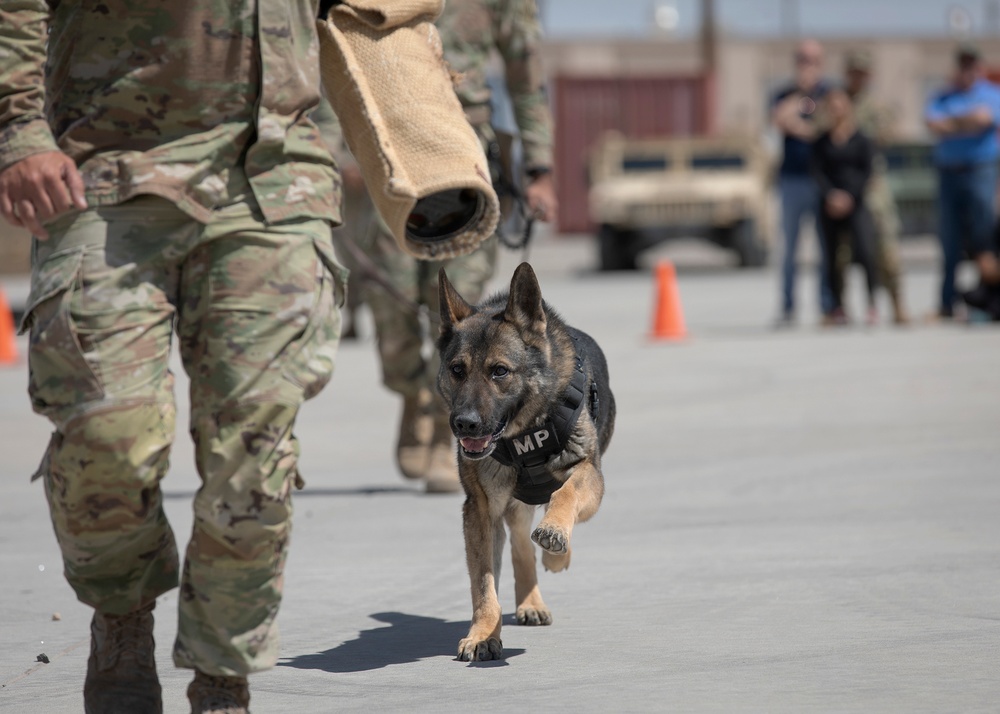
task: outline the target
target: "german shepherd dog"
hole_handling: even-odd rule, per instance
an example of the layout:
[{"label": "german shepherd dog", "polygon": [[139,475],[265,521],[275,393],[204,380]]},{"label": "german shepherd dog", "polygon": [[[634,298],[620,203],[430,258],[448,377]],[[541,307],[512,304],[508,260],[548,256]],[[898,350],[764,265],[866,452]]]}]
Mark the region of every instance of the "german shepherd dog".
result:
[{"label": "german shepherd dog", "polygon": [[[600,460],[612,436],[616,412],[605,357],[593,338],[567,325],[543,300],[536,276],[529,263],[522,263],[514,272],[508,293],[498,294],[473,307],[459,295],[441,268],[439,275],[441,330],[438,345],[441,361],[437,385],[450,411],[450,425],[456,437],[460,478],[466,497],[463,509],[463,527],[474,611],[469,633],[458,645],[458,660],[467,661],[501,659],[501,613],[497,587],[507,524],[510,534],[518,624],[549,625],[553,618],[539,591],[532,541],[541,546],[543,566],[554,573],[569,567],[572,527],[596,514],[605,490]],[[536,528],[531,529],[535,507],[546,503],[544,516]]]}]

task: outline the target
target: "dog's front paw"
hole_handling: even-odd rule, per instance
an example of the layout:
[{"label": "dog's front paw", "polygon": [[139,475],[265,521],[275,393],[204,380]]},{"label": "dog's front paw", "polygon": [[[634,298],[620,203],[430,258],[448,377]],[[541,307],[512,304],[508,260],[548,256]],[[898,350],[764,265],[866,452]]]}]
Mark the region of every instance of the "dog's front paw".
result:
[{"label": "dog's front paw", "polygon": [[543,522],[539,524],[532,533],[531,537],[533,541],[546,551],[557,555],[562,554],[567,552],[569,548],[569,538],[566,532],[562,529],[554,526],[548,525]]},{"label": "dog's front paw", "polygon": [[503,647],[501,640],[491,637],[486,640],[482,640],[474,638],[466,638],[461,640],[459,644],[458,657],[459,661],[479,661],[498,660],[502,658]]},{"label": "dog's front paw", "polygon": [[519,625],[534,626],[546,626],[552,624],[552,615],[549,609],[523,606],[517,608],[516,614],[516,618]]}]

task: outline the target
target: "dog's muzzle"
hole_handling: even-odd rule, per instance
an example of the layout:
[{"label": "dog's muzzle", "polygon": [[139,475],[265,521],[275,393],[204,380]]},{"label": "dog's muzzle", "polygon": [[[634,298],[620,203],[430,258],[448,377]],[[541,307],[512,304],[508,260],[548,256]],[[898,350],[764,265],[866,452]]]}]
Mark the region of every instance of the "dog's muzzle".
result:
[{"label": "dog's muzzle", "polygon": [[484,437],[462,437],[458,439],[464,455],[469,458],[475,460],[481,459],[490,455],[496,446],[497,440],[501,438],[508,424],[508,419],[505,417],[495,431],[491,434]]}]

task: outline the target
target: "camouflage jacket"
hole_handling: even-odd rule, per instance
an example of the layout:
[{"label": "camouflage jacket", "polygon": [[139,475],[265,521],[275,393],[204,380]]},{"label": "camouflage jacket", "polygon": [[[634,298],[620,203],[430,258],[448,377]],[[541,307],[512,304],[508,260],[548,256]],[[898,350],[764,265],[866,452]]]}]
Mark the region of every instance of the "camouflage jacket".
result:
[{"label": "camouflage jacket", "polygon": [[141,194],[163,195],[199,221],[208,221],[213,208],[247,190],[247,181],[268,223],[305,217],[339,220],[339,182],[334,163],[308,113],[319,103],[318,40],[315,29],[317,0],[0,0],[0,169],[33,154],[59,148],[75,160],[83,176],[89,205],[115,204]]},{"label": "camouflage jacket", "polygon": [[505,77],[524,152],[524,162],[527,169],[552,167],[552,124],[546,93],[540,53],[541,29],[535,0],[448,0],[436,24],[440,33],[446,59],[457,76],[456,91],[473,125],[489,122],[490,89],[487,84],[487,75],[492,51],[498,52],[504,63]]},{"label": "camouflage jacket", "polygon": [[894,128],[894,117],[891,111],[879,102],[870,91],[865,91],[852,97],[856,120],[861,131],[875,141],[878,146],[882,147],[891,140]]}]

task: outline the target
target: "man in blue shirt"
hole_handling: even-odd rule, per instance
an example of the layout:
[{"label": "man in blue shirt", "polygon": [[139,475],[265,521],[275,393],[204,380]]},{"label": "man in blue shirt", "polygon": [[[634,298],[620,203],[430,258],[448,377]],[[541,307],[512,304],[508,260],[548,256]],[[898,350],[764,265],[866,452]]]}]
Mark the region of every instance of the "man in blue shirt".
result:
[{"label": "man in blue shirt", "polygon": [[822,233],[819,223],[819,190],[810,170],[812,143],[817,134],[815,119],[819,103],[826,92],[827,85],[822,78],[823,50],[817,40],[802,40],[795,49],[795,77],[791,84],[777,93],[772,104],[771,123],[781,132],[783,139],[783,157],[779,172],[779,188],[784,246],[782,269],[782,303],[778,326],[792,325],[795,317],[795,293],[796,253],[802,219],[809,214],[816,222],[816,232],[820,240],[820,304],[825,316],[832,308],[832,294],[828,286],[824,264],[826,251],[822,249]]},{"label": "man in blue shirt", "polygon": [[1000,272],[993,243],[993,233],[1000,147],[997,132],[1000,121],[1000,89],[983,78],[979,52],[974,46],[962,45],[956,53],[956,69],[950,86],[932,97],[925,111],[925,123],[938,139],[933,156],[939,175],[940,240],[943,257],[943,271],[938,318],[949,319],[953,317],[957,294],[955,285],[956,271],[964,249],[975,259],[983,284],[979,292],[990,293],[993,285],[1000,285]]}]

